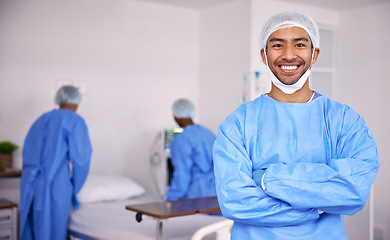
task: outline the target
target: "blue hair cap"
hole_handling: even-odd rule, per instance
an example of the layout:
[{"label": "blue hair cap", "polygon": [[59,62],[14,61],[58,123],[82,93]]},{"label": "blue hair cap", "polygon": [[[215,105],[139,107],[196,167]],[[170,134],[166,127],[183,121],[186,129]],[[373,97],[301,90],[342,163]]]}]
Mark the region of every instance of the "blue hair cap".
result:
[{"label": "blue hair cap", "polygon": [[193,118],[195,115],[195,108],[193,104],[187,99],[186,99],[182,98],[184,99],[179,99],[174,103],[172,108],[174,116],[177,118]]},{"label": "blue hair cap", "polygon": [[320,47],[320,41],[319,30],[317,25],[315,21],[309,15],[297,12],[283,12],[274,15],[267,20],[261,32],[260,42],[262,47],[265,48],[267,47],[267,42],[270,35],[275,31],[285,26],[297,26],[303,28],[308,34],[312,42],[313,47],[318,48]]},{"label": "blue hair cap", "polygon": [[64,104],[73,104],[78,105],[81,99],[81,95],[78,88],[68,85],[70,86],[64,86],[59,89],[55,97],[55,104],[59,105]]}]

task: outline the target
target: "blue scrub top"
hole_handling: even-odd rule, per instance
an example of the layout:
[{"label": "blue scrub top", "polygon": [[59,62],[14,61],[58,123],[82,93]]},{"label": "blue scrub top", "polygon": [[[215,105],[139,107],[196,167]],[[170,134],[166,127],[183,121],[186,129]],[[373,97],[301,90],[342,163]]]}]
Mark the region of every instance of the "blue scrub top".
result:
[{"label": "blue scrub top", "polygon": [[[325,239],[333,240],[347,239],[344,230],[344,215],[353,215],[364,207],[379,166],[377,147],[373,136],[362,118],[348,106],[329,99],[324,96],[319,96],[307,103],[289,103],[279,102],[267,96],[263,95],[253,101],[241,106],[220,125],[214,148],[214,164],[218,201],[223,214],[227,218],[234,220],[231,239],[255,239],[259,240],[280,239],[286,240]],[[253,171],[264,169],[263,180],[265,191],[253,179]],[[318,210],[325,212],[320,215]]]},{"label": "blue scrub top", "polygon": [[[34,122],[28,133],[24,143],[23,152],[23,171],[21,179],[20,228],[20,239],[37,239],[41,240],[62,239],[66,239],[68,219],[72,206],[72,199],[74,208],[78,208],[78,203],[76,195],[80,190],[83,185],[88,174],[92,150],[87,127],[82,117],[70,110],[66,109],[56,109],[44,114]],[[72,169],[68,168],[71,161]]]},{"label": "blue scrub top", "polygon": [[212,150],[216,137],[210,130],[198,124],[194,124],[185,128],[183,132],[175,137],[171,142],[170,152],[171,154],[171,161],[174,168],[173,177],[167,192],[167,201],[182,199],[213,196],[216,196],[215,185],[215,179],[213,169],[213,163]]}]

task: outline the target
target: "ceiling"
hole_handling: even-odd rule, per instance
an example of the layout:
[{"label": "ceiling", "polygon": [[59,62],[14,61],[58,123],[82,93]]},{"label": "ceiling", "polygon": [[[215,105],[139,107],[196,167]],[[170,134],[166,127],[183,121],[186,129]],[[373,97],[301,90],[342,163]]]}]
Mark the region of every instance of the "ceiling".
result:
[{"label": "ceiling", "polygon": [[[275,0],[278,1],[285,1],[290,3],[294,2],[295,3],[309,5],[309,6],[325,8],[333,10],[345,10],[358,7],[384,2],[390,2],[390,0]],[[138,0],[136,1],[152,2],[156,3],[172,5],[196,9],[202,9],[223,3],[228,2],[234,0]],[[270,1],[276,1],[274,0],[267,0]]]}]

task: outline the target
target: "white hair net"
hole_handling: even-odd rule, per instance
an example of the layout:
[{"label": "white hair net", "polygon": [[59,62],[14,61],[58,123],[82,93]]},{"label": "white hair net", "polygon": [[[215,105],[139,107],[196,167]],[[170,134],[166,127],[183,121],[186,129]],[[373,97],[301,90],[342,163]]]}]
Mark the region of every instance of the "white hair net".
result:
[{"label": "white hair net", "polygon": [[63,86],[58,90],[56,95],[55,98],[55,104],[59,105],[62,104],[76,104],[76,105],[80,102],[81,98],[81,95],[78,89],[79,88],[77,88],[73,86]]},{"label": "white hair net", "polygon": [[320,40],[319,31],[318,27],[314,20],[308,15],[302,13],[294,12],[285,12],[279,13],[274,15],[270,18],[266,22],[261,33],[261,44],[262,48],[266,48],[268,39],[271,34],[278,29],[285,25],[296,26],[303,28],[308,34],[311,39],[313,47],[319,48],[320,44]]},{"label": "white hair net", "polygon": [[194,106],[189,100],[185,99],[178,99],[173,105],[172,109],[173,111],[174,116],[177,118],[193,118],[195,115],[195,108]]}]

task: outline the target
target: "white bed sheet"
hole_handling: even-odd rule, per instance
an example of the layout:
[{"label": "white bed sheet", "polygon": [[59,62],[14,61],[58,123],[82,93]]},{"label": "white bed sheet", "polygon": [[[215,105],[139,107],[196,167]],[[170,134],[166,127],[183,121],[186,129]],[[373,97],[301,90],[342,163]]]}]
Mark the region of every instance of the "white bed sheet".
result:
[{"label": "white bed sheet", "polygon": [[[143,220],[139,223],[135,220],[136,213],[125,209],[126,205],[160,201],[157,197],[147,193],[141,196],[122,201],[81,204],[80,209],[72,212],[70,218],[69,229],[78,233],[98,239],[105,240],[110,240],[114,239],[119,240],[152,240],[156,238],[156,220],[150,217],[143,216]],[[163,240],[189,240],[196,230],[207,225],[226,219],[221,216],[216,216],[200,214],[195,215],[172,218],[163,221]]]}]

